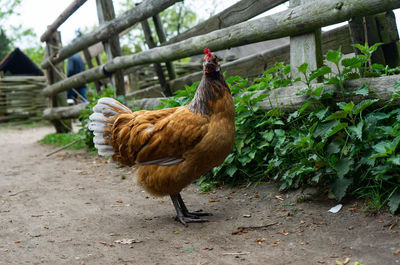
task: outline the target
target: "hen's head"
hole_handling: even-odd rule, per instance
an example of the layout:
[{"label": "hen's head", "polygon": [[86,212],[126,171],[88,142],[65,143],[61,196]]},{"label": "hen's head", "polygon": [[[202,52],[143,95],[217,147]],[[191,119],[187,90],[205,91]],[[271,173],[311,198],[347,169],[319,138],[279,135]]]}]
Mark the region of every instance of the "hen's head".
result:
[{"label": "hen's head", "polygon": [[219,72],[220,70],[219,59],[215,54],[211,53],[209,49],[205,48],[207,49],[204,49],[205,56],[204,58],[203,69],[206,74],[210,74],[215,72]]}]

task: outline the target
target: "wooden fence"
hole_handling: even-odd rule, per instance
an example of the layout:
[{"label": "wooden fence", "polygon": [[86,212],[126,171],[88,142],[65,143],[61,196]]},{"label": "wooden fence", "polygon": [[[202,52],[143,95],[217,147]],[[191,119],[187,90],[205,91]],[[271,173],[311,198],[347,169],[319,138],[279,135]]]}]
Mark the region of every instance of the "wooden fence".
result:
[{"label": "wooden fence", "polygon": [[40,93],[46,85],[46,81],[45,77],[37,76],[7,76],[5,77],[0,77],[0,122],[2,122],[20,118],[29,119],[41,117],[43,111],[47,106],[47,99]]},{"label": "wooden fence", "polygon": [[[55,97],[69,89],[91,82],[111,77],[119,95],[125,95],[125,85],[120,81],[124,71],[133,67],[151,64],[161,64],[179,59],[201,54],[205,47],[210,48],[213,52],[258,42],[291,36],[286,45],[225,64],[221,67],[229,75],[239,74],[244,77],[258,75],[277,61],[290,62],[294,67],[305,61],[315,68],[321,63],[322,51],[329,49],[336,49],[341,45],[344,52],[353,52],[351,45],[356,34],[346,27],[322,34],[320,28],[326,26],[345,21],[352,20],[353,26],[358,24],[356,18],[364,19],[360,23],[368,25],[365,18],[379,13],[390,14],[393,9],[400,8],[400,0],[290,0],[289,9],[273,15],[251,20],[249,19],[279,4],[287,2],[283,0],[243,0],[192,29],[163,43],[157,47],[147,39],[147,43],[151,49],[131,55],[121,56],[119,47],[118,34],[140,22],[144,25],[146,20],[152,17],[156,21],[159,12],[180,0],[146,0],[136,7],[115,18],[112,6],[112,0],[96,0],[100,24],[96,30],[82,37],[65,47],[61,47],[55,32],[58,26],[71,15],[77,6],[86,1],[76,0],[42,36],[42,41],[46,41],[48,54],[41,66],[48,71],[49,85],[41,92],[52,99],[52,109],[45,111],[45,118],[52,120],[62,118],[72,118],[83,105],[71,107],[74,111],[67,111],[68,107],[56,109],[62,105]],[[102,40],[107,52],[108,62],[66,79],[57,77],[55,68],[68,57]],[[172,91],[183,88],[183,84],[192,82],[200,79],[201,73],[197,72],[185,77],[175,79],[174,75],[169,75],[169,81],[164,77],[164,71],[157,70],[160,85],[155,86],[126,95],[131,98],[158,97],[167,95]],[[384,42],[392,48],[392,53],[398,51],[398,37],[391,32]],[[389,25],[394,19],[385,14],[379,25]],[[368,40],[371,30],[362,35]],[[240,15],[235,15],[237,10],[241,10]],[[70,113],[71,115],[60,115],[60,113]],[[375,24],[374,19],[370,24]]]}]

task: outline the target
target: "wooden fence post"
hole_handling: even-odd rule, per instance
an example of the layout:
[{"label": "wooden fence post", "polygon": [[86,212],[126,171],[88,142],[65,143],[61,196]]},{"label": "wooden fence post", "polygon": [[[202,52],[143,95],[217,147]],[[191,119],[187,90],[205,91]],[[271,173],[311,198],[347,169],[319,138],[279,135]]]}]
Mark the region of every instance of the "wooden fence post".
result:
[{"label": "wooden fence post", "polygon": [[[297,67],[306,62],[309,66],[308,70],[314,70],[321,66],[323,61],[321,39],[321,28],[307,34],[295,36],[290,36],[290,61],[292,76],[304,78],[298,71]],[[290,0],[290,8],[301,5],[305,4],[311,0]]]},{"label": "wooden fence post", "polygon": [[[172,93],[168,84],[166,80],[160,63],[154,63],[154,68],[158,78],[160,85],[165,96],[168,97],[172,96]],[[141,22],[142,27],[148,47],[151,49],[156,47],[156,45],[151,34],[151,31],[148,23],[147,20],[145,20]]]},{"label": "wooden fence post", "polygon": [[[357,17],[350,19],[349,24],[350,32],[353,44],[358,44],[363,45],[367,42],[370,47],[376,43],[380,42],[379,32],[377,26],[376,21],[374,16],[367,16],[365,17]],[[380,46],[371,57],[371,63],[385,64],[385,60],[382,48]],[[356,54],[360,54],[360,51],[356,48],[353,49]]]},{"label": "wooden fence post", "polygon": [[[64,61],[56,65],[52,65],[46,70],[46,75],[49,85],[56,83],[61,80],[65,79]],[[56,31],[47,39],[46,44],[46,50],[47,56],[53,55],[58,53],[56,52],[62,47],[61,36],[60,32]],[[51,121],[55,128],[57,133],[64,133],[72,131],[71,120],[67,120],[52,120]],[[50,97],[50,103],[51,107],[59,107],[67,105],[66,100],[67,96],[67,92],[65,91]]]},{"label": "wooden fence post", "polygon": [[393,68],[400,65],[400,48],[398,28],[397,29],[396,19],[395,15],[393,11],[389,11],[387,12],[381,13],[375,16],[380,37],[380,41],[384,43],[382,46],[383,53],[385,58],[385,63]]},{"label": "wooden fence post", "polygon": [[[115,13],[113,4],[112,0],[96,0],[97,10],[100,25],[115,18]],[[121,51],[118,32],[115,35],[111,37],[106,41],[103,42],[105,52],[106,52],[108,60],[111,60],[116,57],[121,55]],[[125,96],[126,92],[125,89],[124,78],[122,70],[119,70],[111,74],[111,79],[113,84],[116,89],[116,96],[120,95]]]},{"label": "wooden fence post", "polygon": [[[380,42],[383,43],[374,53],[371,58],[371,63],[377,63],[394,67],[398,66],[400,62],[399,50],[400,46],[398,41],[399,39],[395,16],[393,11],[386,12],[371,16],[352,18],[349,22],[349,26],[352,40],[354,44],[359,44],[364,45],[366,42],[370,46]],[[355,48],[355,53],[360,54],[359,50]]]},{"label": "wooden fence post", "polygon": [[[160,44],[162,44],[166,42],[166,38],[165,34],[159,14],[153,16],[153,19],[154,23],[158,38],[159,38]],[[176,79],[176,75],[173,63],[169,61],[168,61],[166,62],[165,62],[168,73],[169,79],[170,80]]]}]

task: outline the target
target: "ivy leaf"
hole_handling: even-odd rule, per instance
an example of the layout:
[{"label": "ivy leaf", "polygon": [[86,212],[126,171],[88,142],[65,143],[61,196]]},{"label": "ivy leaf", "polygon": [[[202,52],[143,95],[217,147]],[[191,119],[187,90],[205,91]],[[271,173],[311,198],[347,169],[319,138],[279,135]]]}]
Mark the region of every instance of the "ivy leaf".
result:
[{"label": "ivy leaf", "polygon": [[360,140],[362,140],[362,130],[364,125],[364,121],[362,120],[355,126],[349,126],[348,128],[351,132],[355,134],[356,137]]},{"label": "ivy leaf", "polygon": [[377,153],[370,157],[372,158],[385,157],[391,155],[396,149],[400,141],[400,136],[398,136],[392,141],[382,141],[372,147]]},{"label": "ivy leaf", "polygon": [[337,120],[333,120],[327,123],[319,124],[321,125],[317,126],[313,134],[313,137],[325,136],[326,135],[331,131],[331,129],[339,123]]},{"label": "ivy leaf", "polygon": [[336,120],[340,119],[345,118],[347,117],[347,113],[344,111],[338,111],[334,113],[333,113],[327,117],[324,121]]},{"label": "ivy leaf", "polygon": [[330,78],[329,78],[326,83],[327,84],[337,85],[341,82],[340,81],[339,77],[335,76],[334,76]]},{"label": "ivy leaf", "polygon": [[323,65],[323,66],[313,71],[312,72],[309,77],[309,81],[311,81],[324,75],[332,72],[331,68],[325,65]]},{"label": "ivy leaf", "polygon": [[332,128],[332,129],[327,136],[328,137],[329,137],[335,134],[341,130],[347,127],[348,125],[348,123],[340,123],[338,124]]},{"label": "ivy leaf", "polygon": [[335,166],[334,167],[335,171],[336,171],[339,178],[340,179],[341,179],[350,171],[350,167],[354,164],[354,160],[345,156],[337,161]]},{"label": "ivy leaf", "polygon": [[267,130],[269,131],[265,131],[260,133],[263,139],[264,139],[269,142],[273,139],[274,133],[272,130]]},{"label": "ivy leaf", "polygon": [[313,92],[313,95],[317,97],[320,97],[324,87],[322,86],[317,87]]},{"label": "ivy leaf", "polygon": [[346,104],[345,102],[341,102],[337,103],[337,107],[338,106],[344,111],[347,113],[349,113],[353,110],[354,106],[354,104],[352,101]]},{"label": "ivy leaf", "polygon": [[358,55],[358,56],[350,58],[346,58],[342,60],[341,64],[345,67],[356,68],[360,67],[367,61],[366,57],[362,55]]},{"label": "ivy leaf", "polygon": [[329,111],[329,107],[325,107],[327,108],[321,110],[317,112],[315,112],[315,117],[316,115],[318,119],[321,120],[325,117],[326,113]]},{"label": "ivy leaf", "polygon": [[227,174],[231,177],[236,173],[237,169],[238,168],[234,165],[230,165],[226,170],[226,174]]},{"label": "ivy leaf", "polygon": [[304,112],[310,105],[311,103],[311,101],[307,101],[307,102],[303,104],[301,108],[299,109],[298,114],[297,116]]},{"label": "ivy leaf", "polygon": [[298,71],[301,73],[306,74],[308,67],[308,63],[304,63],[298,67]]},{"label": "ivy leaf", "polygon": [[340,143],[336,141],[332,141],[327,147],[327,153],[329,156],[333,154],[339,153],[341,149],[340,147]]},{"label": "ivy leaf", "polygon": [[339,202],[344,197],[349,186],[353,183],[353,179],[349,179],[343,178],[342,179],[338,178],[334,183],[330,185],[330,187],[332,191],[335,196],[335,197]]},{"label": "ivy leaf", "polygon": [[371,65],[372,69],[380,71],[384,71],[385,70],[385,66],[381,64],[377,64],[375,63]]},{"label": "ivy leaf", "polygon": [[388,204],[389,208],[390,206],[390,211],[394,214],[398,209],[400,205],[400,192],[398,192],[396,193],[390,197]]},{"label": "ivy leaf", "polygon": [[400,155],[396,155],[396,156],[391,157],[388,159],[388,163],[389,162],[395,165],[400,166]]},{"label": "ivy leaf", "polygon": [[329,50],[326,55],[326,60],[335,64],[338,64],[341,59],[343,56],[343,55],[340,50],[340,48],[337,50]]},{"label": "ivy leaf", "polygon": [[365,109],[374,103],[378,101],[378,99],[373,99],[375,100],[367,99],[369,100],[365,100],[356,105],[354,109],[353,110],[353,114],[356,115],[358,114]]}]

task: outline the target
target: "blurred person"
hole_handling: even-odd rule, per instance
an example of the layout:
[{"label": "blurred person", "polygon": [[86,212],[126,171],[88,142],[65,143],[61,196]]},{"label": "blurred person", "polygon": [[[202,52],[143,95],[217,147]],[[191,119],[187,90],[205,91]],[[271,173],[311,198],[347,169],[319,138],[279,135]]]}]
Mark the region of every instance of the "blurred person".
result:
[{"label": "blurred person", "polygon": [[[85,71],[85,65],[79,53],[76,53],[68,59],[67,68],[67,77],[70,77],[74,75],[82,72]],[[87,100],[86,93],[86,84],[85,84],[81,86],[73,89],[68,90],[67,95],[67,101],[68,105],[72,105],[72,104],[76,103],[78,97],[84,102],[88,101]]]}]

